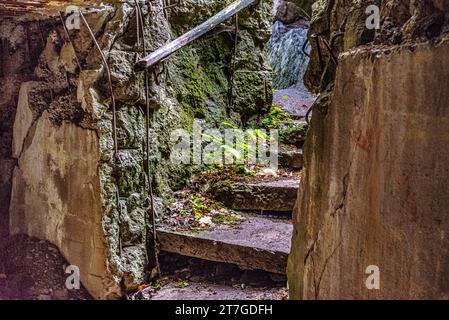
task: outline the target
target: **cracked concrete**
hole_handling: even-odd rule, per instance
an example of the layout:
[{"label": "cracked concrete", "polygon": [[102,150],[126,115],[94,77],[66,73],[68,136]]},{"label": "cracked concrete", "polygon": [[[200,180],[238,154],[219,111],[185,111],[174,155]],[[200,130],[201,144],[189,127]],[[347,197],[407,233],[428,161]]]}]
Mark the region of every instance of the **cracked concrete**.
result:
[{"label": "cracked concrete", "polygon": [[[318,299],[447,299],[449,284],[446,260],[449,246],[446,230],[449,226],[447,180],[449,176],[446,147],[449,118],[445,105],[449,98],[447,91],[434,92],[432,88],[447,87],[449,43],[444,41],[435,45],[426,43],[413,46],[413,50],[406,46],[398,47],[392,52],[380,49],[374,58],[370,50],[346,53],[341,59],[341,65],[337,72],[335,89],[326,115],[315,112],[305,151],[306,173],[300,190],[293,242],[289,265],[290,287],[293,298]],[[381,290],[367,290],[365,270],[369,264],[379,266],[381,273]],[[337,250],[334,243],[341,243]]]}]

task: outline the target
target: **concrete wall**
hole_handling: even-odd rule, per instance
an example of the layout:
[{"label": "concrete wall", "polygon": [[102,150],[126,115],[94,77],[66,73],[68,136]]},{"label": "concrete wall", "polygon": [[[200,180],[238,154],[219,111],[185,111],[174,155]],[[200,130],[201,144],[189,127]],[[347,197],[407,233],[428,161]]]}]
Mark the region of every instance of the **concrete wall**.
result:
[{"label": "concrete wall", "polygon": [[[12,235],[22,233],[42,239],[48,240],[57,246],[63,255],[69,259],[70,263],[79,267],[82,281],[95,298],[104,298],[107,286],[103,283],[106,273],[106,266],[104,236],[101,228],[102,212],[102,204],[100,196],[100,183],[98,171],[99,155],[98,137],[95,131],[81,128],[67,121],[57,128],[49,119],[49,114],[45,112],[26,131],[23,148],[18,156],[18,163],[14,170],[10,209],[10,231]],[[27,104],[20,104],[14,133],[16,137],[24,129],[20,124],[24,123],[19,118],[22,113],[22,108],[28,108]],[[19,145],[18,137],[14,140]]]},{"label": "concrete wall", "polygon": [[[292,298],[317,299],[449,299],[449,293],[449,107],[449,42],[425,43],[384,48],[371,47],[342,54],[336,76],[334,89],[323,93],[314,110],[313,120],[306,147],[306,174],[302,184],[294,217],[295,229],[289,265],[289,281]],[[365,269],[370,265],[377,265],[380,269],[380,290],[367,290]]]}]

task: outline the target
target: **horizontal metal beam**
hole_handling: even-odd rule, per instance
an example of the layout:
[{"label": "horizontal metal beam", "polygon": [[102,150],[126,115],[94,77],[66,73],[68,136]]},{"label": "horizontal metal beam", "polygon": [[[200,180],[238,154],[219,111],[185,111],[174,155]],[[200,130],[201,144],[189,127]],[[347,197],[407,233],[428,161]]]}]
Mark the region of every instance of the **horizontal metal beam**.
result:
[{"label": "horizontal metal beam", "polygon": [[137,62],[134,70],[141,71],[152,66],[168,57],[176,51],[204,35],[240,11],[246,8],[258,0],[237,0],[209,19],[200,25],[176,39],[158,49],[149,55]]}]

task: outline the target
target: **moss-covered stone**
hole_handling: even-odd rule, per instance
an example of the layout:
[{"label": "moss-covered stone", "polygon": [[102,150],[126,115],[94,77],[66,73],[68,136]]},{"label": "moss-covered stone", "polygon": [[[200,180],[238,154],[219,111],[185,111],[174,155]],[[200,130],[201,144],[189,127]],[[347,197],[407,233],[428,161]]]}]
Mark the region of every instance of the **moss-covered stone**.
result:
[{"label": "moss-covered stone", "polygon": [[292,121],[281,122],[279,125],[279,134],[281,142],[287,144],[291,144],[299,146],[303,145],[305,141],[308,128],[307,124],[301,121],[297,121],[291,120]]},{"label": "moss-covered stone", "polygon": [[[200,118],[212,128],[231,117],[239,118],[240,114],[255,115],[272,103],[265,92],[271,92],[270,77],[263,48],[263,40],[269,32],[269,22],[261,19],[270,15],[266,0],[259,5],[246,12],[246,18],[240,21],[240,34],[237,58],[233,60],[235,33],[231,32],[219,32],[190,44],[156,67],[156,73],[161,73],[157,80],[150,70],[149,101],[151,115],[146,119],[144,73],[135,73],[133,66],[142,55],[137,39],[136,11],[132,4],[124,2],[87,14],[86,18],[107,60],[112,79],[112,91],[109,85],[108,76],[100,54],[87,29],[83,27],[78,32],[70,32],[82,71],[78,69],[73,55],[61,52],[62,43],[67,42],[61,25],[48,25],[44,31],[52,30],[48,48],[42,53],[35,71],[35,76],[55,85],[47,92],[66,96],[75,101],[81,114],[92,121],[89,127],[98,146],[98,157],[85,159],[96,174],[98,192],[90,183],[79,187],[99,198],[97,211],[88,214],[101,212],[101,216],[95,216],[99,234],[87,235],[89,243],[104,250],[105,258],[85,272],[95,279],[95,291],[101,291],[101,298],[118,298],[123,287],[134,288],[145,280],[146,263],[152,248],[147,248],[147,237],[151,232],[148,213],[148,179],[152,179],[156,197],[170,197],[171,193],[182,186],[198,166],[173,164],[169,158],[174,143],[169,136],[176,129],[191,129],[194,118]],[[163,46],[173,37],[187,31],[217,12],[232,1],[187,1],[164,14],[162,0],[143,3],[145,41],[147,53]],[[227,100],[235,64],[235,81],[236,95],[231,108]],[[69,117],[59,120],[59,113],[56,120],[69,123],[75,127],[83,124]],[[150,124],[149,132],[150,148],[146,150],[146,122]],[[151,177],[147,177],[146,153],[150,156]],[[42,103],[40,112],[48,112],[49,103]],[[114,118],[116,122],[117,141],[114,141]],[[61,187],[68,187],[66,181],[60,180]],[[97,279],[97,270],[106,276]],[[113,114],[112,94],[116,103]],[[48,128],[50,137],[54,129]],[[74,216],[78,216],[78,212],[69,212]]]},{"label": "moss-covered stone", "polygon": [[227,67],[229,63],[229,54],[231,47],[229,42],[226,36],[218,36],[211,39],[201,40],[191,45],[182,49],[175,54],[169,64],[169,69],[168,84],[170,88],[170,92],[180,104],[182,108],[183,122],[190,126],[194,118],[203,118],[212,123],[218,123],[224,119],[227,102],[228,84]]}]

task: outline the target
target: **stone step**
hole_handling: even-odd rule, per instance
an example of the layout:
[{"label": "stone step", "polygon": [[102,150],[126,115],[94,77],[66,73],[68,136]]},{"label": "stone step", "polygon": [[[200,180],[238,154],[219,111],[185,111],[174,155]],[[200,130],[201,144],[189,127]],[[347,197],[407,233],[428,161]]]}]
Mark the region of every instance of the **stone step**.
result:
[{"label": "stone step", "polygon": [[274,92],[273,98],[273,102],[277,105],[288,114],[289,114],[292,119],[303,119],[310,107],[314,102],[316,98],[309,93],[305,90],[293,89],[281,89]]},{"label": "stone step", "polygon": [[300,181],[298,177],[296,178],[280,178],[273,180],[265,181],[243,182],[227,184],[222,184],[216,188],[215,197],[229,207],[236,210],[250,210],[259,211],[282,212],[291,212],[294,207],[298,191]]},{"label": "stone step", "polygon": [[303,151],[301,149],[298,149],[294,150],[280,150],[279,153],[279,165],[284,168],[299,169],[301,169],[304,165]]},{"label": "stone step", "polygon": [[294,145],[300,147],[304,144],[308,127],[308,124],[303,120],[291,120],[289,121],[280,121],[278,125],[279,135],[281,142],[285,144],[289,144]]},{"label": "stone step", "polygon": [[275,288],[259,288],[245,287],[243,288],[205,282],[195,283],[187,283],[186,287],[180,288],[178,283],[174,282],[164,286],[155,293],[149,296],[148,300],[232,300],[282,300],[286,295],[286,290]]},{"label": "stone step", "polygon": [[157,235],[162,251],[218,262],[230,263],[238,266],[243,269],[261,270],[279,274],[285,274],[293,229],[291,222],[286,220],[277,220],[249,215],[245,215],[246,220],[235,226],[219,225],[210,230],[197,232],[183,231],[175,231],[163,226],[159,226]]}]

